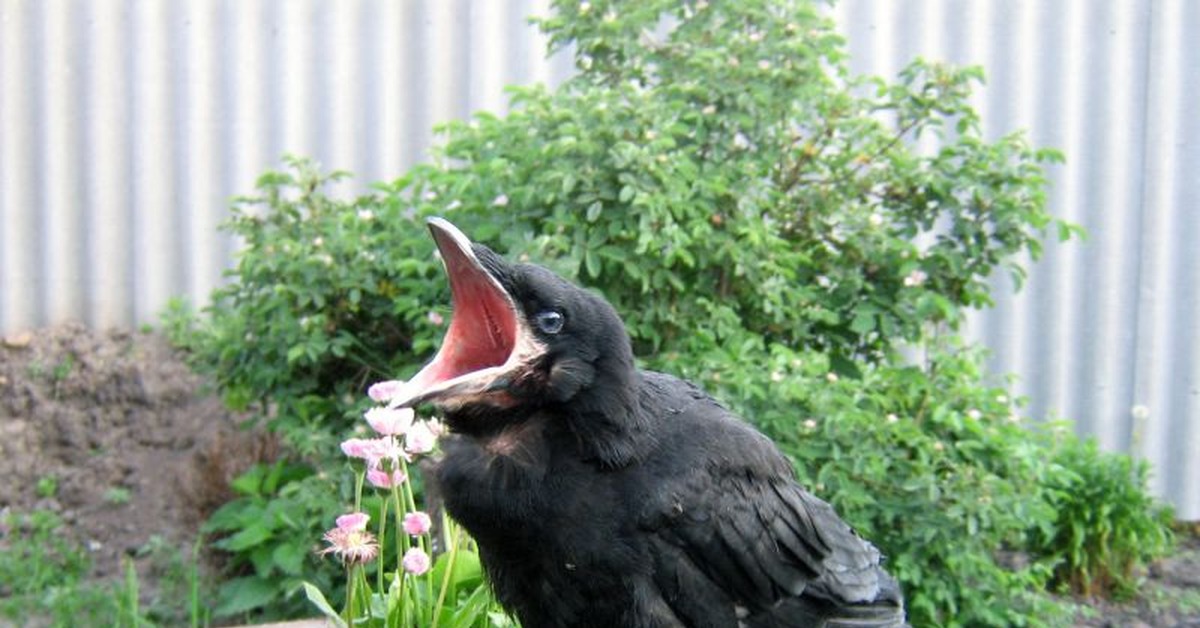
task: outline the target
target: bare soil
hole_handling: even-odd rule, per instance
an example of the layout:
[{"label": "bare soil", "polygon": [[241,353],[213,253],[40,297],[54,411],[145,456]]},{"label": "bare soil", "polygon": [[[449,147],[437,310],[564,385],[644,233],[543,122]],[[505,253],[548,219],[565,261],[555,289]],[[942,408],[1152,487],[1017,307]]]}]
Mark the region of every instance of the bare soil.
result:
[{"label": "bare soil", "polygon": [[143,595],[153,596],[152,558],[141,550],[149,545],[176,547],[187,557],[207,514],[229,498],[228,480],[271,451],[270,440],[257,433],[239,428],[240,418],[227,410],[161,335],[118,330],[97,333],[74,323],[47,329],[9,335],[0,341],[0,512],[47,510],[57,513],[64,523],[64,534],[90,551],[95,579],[113,579],[123,574],[122,558],[132,558],[142,577]]},{"label": "bare soil", "polygon": [[[118,330],[95,332],[74,324],[6,336],[0,344],[0,513],[45,509],[59,513],[65,524],[64,533],[90,549],[95,579],[119,578],[124,556],[134,560],[142,577],[143,596],[154,596],[153,564],[139,550],[153,541],[189,551],[205,516],[230,497],[228,481],[257,460],[271,459],[277,448],[267,435],[238,428],[242,419],[225,409],[203,380],[188,368],[179,354],[158,334]],[[1091,627],[1200,627],[1200,537],[1195,526],[1184,529],[1176,555],[1150,568],[1137,599],[1122,604],[1081,599],[1077,625]]]}]

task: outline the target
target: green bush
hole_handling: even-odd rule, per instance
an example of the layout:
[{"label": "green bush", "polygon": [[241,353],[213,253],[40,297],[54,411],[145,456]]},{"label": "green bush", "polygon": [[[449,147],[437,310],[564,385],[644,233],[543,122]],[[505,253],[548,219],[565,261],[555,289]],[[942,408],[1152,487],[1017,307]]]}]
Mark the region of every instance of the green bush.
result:
[{"label": "green bush", "polygon": [[888,556],[887,567],[903,584],[911,623],[915,626],[1004,626],[1052,624],[1065,616],[1057,604],[1042,594],[1050,578],[1055,558],[1030,555],[1030,542],[1054,533],[1056,517],[1048,480],[1067,471],[1053,459],[1054,431],[1030,424],[1020,416],[1021,402],[1003,387],[985,385],[982,351],[960,346],[954,338],[928,338],[924,363],[862,364],[860,378],[838,376],[826,354],[768,343],[749,335],[743,342],[713,342],[706,351],[679,358],[696,366],[680,370],[763,428],[795,461],[802,483],[826,500]]},{"label": "green bush", "polygon": [[1173,520],[1172,510],[1155,502],[1145,490],[1150,468],[1145,461],[1133,461],[1130,457],[1100,451],[1094,440],[1067,438],[1056,453],[1055,462],[1068,471],[1047,478],[1047,487],[1051,492],[1057,520],[1050,534],[1035,535],[1034,550],[1055,562],[1054,585],[1077,595],[1128,598],[1136,592],[1138,581],[1138,568],[1168,553],[1174,544],[1170,526]]},{"label": "green bush", "polygon": [[[423,220],[444,214],[473,237],[512,257],[533,259],[603,292],[624,316],[642,364],[694,379],[761,426],[794,458],[804,480],[885,550],[907,593],[913,625],[1018,625],[1052,621],[1054,605],[1040,595],[1066,542],[1055,512],[1069,467],[1049,434],[1010,420],[1019,407],[1004,387],[987,386],[977,353],[946,340],[968,308],[991,304],[987,278],[1000,268],[1022,279],[1021,254],[1038,257],[1047,227],[1065,239],[1077,229],[1046,214],[1043,165],[1059,159],[1053,151],[1031,149],[1018,133],[986,142],[967,98],[982,72],[916,61],[893,82],[848,74],[841,39],[813,4],[797,1],[609,3],[556,2],[556,14],[539,22],[556,48],[573,50],[578,73],[559,88],[512,88],[512,113],[446,125],[434,160],[352,201],[330,198],[323,189],[330,178],[304,159],[260,178],[257,195],[239,200],[227,228],[245,243],[230,283],[216,292],[205,318],[177,315],[171,329],[234,404],[257,408],[307,464],[324,469],[343,462],[323,459],[362,411],[363,388],[371,381],[411,375],[431,354],[449,316],[447,288]],[[228,507],[230,540],[255,524],[239,510],[268,506],[270,495]],[[268,550],[221,542],[269,580],[269,561],[252,559]],[[1034,538],[1044,540],[1031,564],[1013,567],[1002,555],[1028,555]],[[344,488],[305,498],[335,508],[347,496]],[[901,356],[901,347],[926,353],[925,363],[914,365]],[[938,147],[922,153],[914,140],[935,133]]]}]

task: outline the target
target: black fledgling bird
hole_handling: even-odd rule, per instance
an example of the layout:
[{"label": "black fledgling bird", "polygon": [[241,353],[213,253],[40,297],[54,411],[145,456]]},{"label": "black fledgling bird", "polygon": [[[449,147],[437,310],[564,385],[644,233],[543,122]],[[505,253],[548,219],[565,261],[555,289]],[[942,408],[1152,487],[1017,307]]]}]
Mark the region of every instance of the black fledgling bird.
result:
[{"label": "black fledgling bird", "polygon": [[437,478],[449,513],[477,539],[484,567],[499,600],[526,628],[611,627],[877,627],[905,625],[903,605],[897,583],[880,567],[881,553],[840,520],[831,507],[796,484],[792,467],[771,441],[694,386],[668,375],[637,370],[623,323],[607,301],[535,265],[509,263],[484,246],[472,243],[451,223],[437,218],[429,222],[449,278],[454,312],[440,352],[412,379],[397,406],[430,402],[440,407],[455,437],[447,440]]}]

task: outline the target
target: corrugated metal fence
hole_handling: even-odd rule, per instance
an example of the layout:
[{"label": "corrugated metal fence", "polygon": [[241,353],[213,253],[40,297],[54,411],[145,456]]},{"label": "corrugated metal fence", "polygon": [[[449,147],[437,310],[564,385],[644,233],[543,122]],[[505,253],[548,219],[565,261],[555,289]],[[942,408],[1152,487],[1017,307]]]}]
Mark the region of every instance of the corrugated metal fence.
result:
[{"label": "corrugated metal fence", "polygon": [[[171,295],[202,303],[229,263],[234,243],[216,231],[232,196],[250,191],[255,177],[287,152],[315,157],[328,166],[354,171],[359,185],[396,176],[424,156],[434,122],[505,107],[504,84],[558,81],[570,72],[569,59],[543,60],[544,43],[524,17],[546,11],[546,0],[201,0],[175,3],[150,0],[0,0],[0,333],[76,318],[98,327],[152,322]],[[848,38],[855,71],[891,76],[914,56],[985,66],[990,82],[976,97],[989,136],[1027,128],[1033,144],[1064,149],[1068,163],[1051,171],[1053,213],[1085,226],[1091,235],[1084,244],[1050,245],[1022,293],[1015,296],[1001,277],[997,308],[972,316],[969,334],[993,349],[995,372],[1016,372],[1035,417],[1049,413],[1073,419],[1109,449],[1131,450],[1155,463],[1154,489],[1174,502],[1184,518],[1200,518],[1200,214],[1200,49],[1191,40],[1200,30],[1200,3],[1187,0],[845,0],[832,10]]]}]

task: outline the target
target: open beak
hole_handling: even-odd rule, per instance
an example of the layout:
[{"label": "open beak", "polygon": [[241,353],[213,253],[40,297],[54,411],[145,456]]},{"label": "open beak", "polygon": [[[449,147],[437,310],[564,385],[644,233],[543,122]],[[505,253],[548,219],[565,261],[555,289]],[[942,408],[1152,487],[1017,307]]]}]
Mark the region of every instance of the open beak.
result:
[{"label": "open beak", "polygon": [[439,250],[451,288],[453,313],[447,331],[437,355],[408,382],[401,393],[393,398],[389,405],[393,407],[409,407],[429,401],[444,407],[458,407],[471,403],[487,403],[504,406],[511,402],[507,388],[528,363],[545,350],[527,327],[517,305],[502,285],[482,263],[468,238],[450,222],[440,218],[431,218],[428,224]]}]

